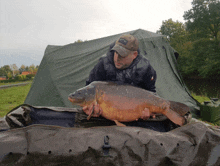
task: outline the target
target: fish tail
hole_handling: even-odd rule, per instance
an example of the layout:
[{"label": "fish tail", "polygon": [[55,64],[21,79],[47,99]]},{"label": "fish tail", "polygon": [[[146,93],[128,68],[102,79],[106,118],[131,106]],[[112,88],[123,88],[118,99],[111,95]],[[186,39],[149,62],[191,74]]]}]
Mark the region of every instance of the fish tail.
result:
[{"label": "fish tail", "polygon": [[182,103],[179,102],[169,101],[170,103],[170,109],[171,109],[175,112],[182,116],[184,116],[186,113],[190,112],[190,108],[186,105]]},{"label": "fish tail", "polygon": [[170,120],[176,124],[180,125],[181,126],[185,124],[186,123],[186,119],[183,117],[186,113],[190,112],[190,108],[186,105],[182,103],[179,102],[169,101],[169,106],[165,107],[165,116],[168,116],[166,117],[170,119]]},{"label": "fish tail", "polygon": [[185,124],[186,123],[186,119],[182,116],[181,116],[176,112],[171,109],[168,109],[166,112],[165,116],[168,116],[166,117],[170,119],[170,120],[176,124],[181,126]]}]

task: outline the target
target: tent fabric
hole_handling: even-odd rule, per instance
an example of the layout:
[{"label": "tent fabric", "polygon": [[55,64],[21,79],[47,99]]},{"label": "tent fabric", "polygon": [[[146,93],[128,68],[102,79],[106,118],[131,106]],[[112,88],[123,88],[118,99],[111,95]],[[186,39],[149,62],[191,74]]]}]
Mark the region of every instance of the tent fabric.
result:
[{"label": "tent fabric", "polygon": [[45,53],[26,99],[24,103],[34,106],[43,106],[66,107],[73,107],[68,99],[68,95],[74,91],[84,86],[91,70],[95,66],[99,59],[107,53],[109,46],[119,38],[123,34],[131,34],[137,37],[139,41],[139,45],[140,53],[148,59],[156,71],[157,75],[156,89],[158,95],[166,99],[183,103],[195,110],[199,109],[197,102],[192,98],[179,73],[177,67],[176,55],[177,55],[169,44],[164,38],[164,36],[144,30],[140,29],[128,32],[127,32],[85,42],[69,44],[64,46],[47,46]]},{"label": "tent fabric", "polygon": [[216,166],[220,165],[220,130],[214,130],[201,123],[193,122],[184,126],[165,133],[158,132],[138,127],[121,127],[113,126],[105,127],[79,128],[62,127],[45,125],[33,125],[17,129],[0,132],[0,165],[14,165],[18,166],[23,165],[92,165],[132,165],[130,166],[139,165],[152,165],[156,166],[171,165],[185,166],[192,165],[201,165]]}]

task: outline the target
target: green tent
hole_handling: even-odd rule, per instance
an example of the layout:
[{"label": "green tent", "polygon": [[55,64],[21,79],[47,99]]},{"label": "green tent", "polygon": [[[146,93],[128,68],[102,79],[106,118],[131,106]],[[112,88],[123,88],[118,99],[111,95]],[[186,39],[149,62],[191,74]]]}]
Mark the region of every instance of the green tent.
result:
[{"label": "green tent", "polygon": [[139,45],[140,53],[148,59],[156,71],[157,75],[156,89],[158,95],[166,99],[184,103],[194,110],[198,109],[196,101],[190,95],[178,71],[176,58],[178,55],[172,48],[166,40],[163,35],[158,34],[140,29],[94,40],[78,43],[69,44],[64,46],[47,46],[45,53],[28,95],[24,103],[35,106],[45,106],[68,107],[73,107],[67,98],[69,94],[79,88],[85,86],[86,79],[87,79],[91,70],[102,56],[105,55],[108,50],[110,45],[114,42],[123,34],[131,34],[137,37],[139,41]]}]

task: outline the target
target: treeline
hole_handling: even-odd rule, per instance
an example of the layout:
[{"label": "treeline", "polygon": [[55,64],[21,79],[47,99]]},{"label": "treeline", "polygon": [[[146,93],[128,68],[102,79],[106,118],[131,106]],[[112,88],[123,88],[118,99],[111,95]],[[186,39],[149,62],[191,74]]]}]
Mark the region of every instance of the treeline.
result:
[{"label": "treeline", "polygon": [[[17,64],[13,64],[11,65],[4,65],[4,66],[0,68],[0,77],[7,79],[5,80],[0,80],[2,82],[7,82],[22,81],[29,80],[33,78],[36,74],[38,70],[39,66],[38,65],[36,66],[33,64],[29,66],[21,65],[21,67],[19,68],[15,65]],[[26,73],[23,73],[24,72]]]},{"label": "treeline", "polygon": [[160,29],[156,32],[160,34],[166,35],[168,40],[173,48],[179,53],[178,64],[180,71],[183,76],[187,78],[192,77],[209,78],[220,79],[220,0],[193,0],[191,10],[185,11],[183,16],[186,24],[184,24],[178,21],[174,21],[171,19],[162,22]]}]

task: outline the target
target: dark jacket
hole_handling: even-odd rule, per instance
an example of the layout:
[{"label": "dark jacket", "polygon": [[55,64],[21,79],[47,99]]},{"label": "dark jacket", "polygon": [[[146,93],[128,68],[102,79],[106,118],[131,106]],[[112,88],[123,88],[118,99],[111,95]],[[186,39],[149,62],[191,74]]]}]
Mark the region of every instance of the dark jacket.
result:
[{"label": "dark jacket", "polygon": [[154,92],[156,92],[155,88],[156,76],[156,72],[150,64],[148,60],[141,55],[139,54],[134,60],[128,68],[120,70],[115,67],[113,57],[114,59],[114,51],[111,51],[111,49],[114,45],[113,43],[105,56],[100,58],[99,61],[90,73],[89,78],[86,82],[86,86],[87,85],[94,81],[110,81],[115,82],[121,84],[128,84],[148,90]]}]

